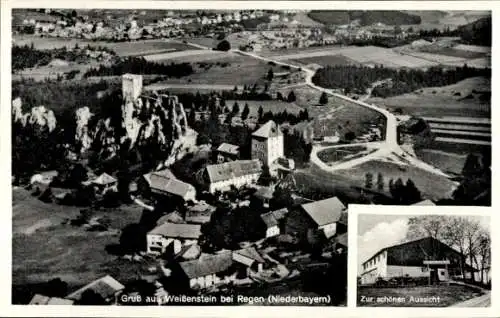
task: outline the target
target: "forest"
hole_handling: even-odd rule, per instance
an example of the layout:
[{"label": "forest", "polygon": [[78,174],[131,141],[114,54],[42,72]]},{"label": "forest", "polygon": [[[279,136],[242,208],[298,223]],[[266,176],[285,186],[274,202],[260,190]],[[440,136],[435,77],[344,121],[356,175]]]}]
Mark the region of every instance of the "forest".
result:
[{"label": "forest", "polygon": [[392,79],[393,84],[384,86],[376,87],[371,94],[376,97],[389,97],[409,93],[415,90],[426,87],[439,87],[453,84],[465,79],[478,76],[491,77],[491,69],[484,69],[472,68],[465,65],[461,67],[451,68],[446,68],[438,66],[430,68],[426,70],[416,69],[397,69],[389,68],[379,65],[374,67],[347,65],[337,65],[333,66],[328,66],[317,71],[313,78],[313,83],[320,86],[328,88],[340,88],[345,90],[345,93],[352,93],[365,94],[365,92],[375,81],[386,79]]}]

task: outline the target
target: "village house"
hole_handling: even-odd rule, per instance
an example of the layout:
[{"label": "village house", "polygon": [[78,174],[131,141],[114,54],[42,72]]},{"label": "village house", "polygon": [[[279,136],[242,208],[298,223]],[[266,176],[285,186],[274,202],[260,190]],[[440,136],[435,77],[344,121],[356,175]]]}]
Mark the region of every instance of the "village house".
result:
[{"label": "village house", "polygon": [[224,251],[217,254],[202,254],[198,259],[189,261],[181,262],[178,264],[180,269],[178,275],[179,283],[179,287],[183,287],[186,289],[195,289],[193,290],[205,289],[214,285],[227,284],[235,280],[236,278],[236,272],[233,270],[232,251]]},{"label": "village house", "polygon": [[326,199],[303,204],[297,208],[291,209],[287,218],[287,232],[297,232],[306,241],[309,235],[317,231],[323,232],[326,238],[331,238],[337,234],[343,233],[347,231],[345,218],[346,208],[344,204],[336,197]]},{"label": "village house", "polygon": [[[361,284],[373,284],[380,278],[386,279],[397,277],[428,278],[430,283],[446,282],[452,277],[462,276],[460,266],[461,260],[466,258],[463,255],[449,246],[432,237],[428,237],[387,247],[380,250],[364,262],[362,263]],[[470,278],[470,271],[476,271],[470,266],[465,263],[465,274],[466,278]]]},{"label": "village house", "polygon": [[208,165],[205,170],[204,175],[205,180],[208,182],[208,189],[211,194],[217,191],[226,191],[230,190],[232,186],[239,188],[245,185],[248,185],[256,183],[262,172],[262,167],[259,160],[239,160],[235,161],[212,165]]},{"label": "village house", "polygon": [[234,145],[227,143],[222,143],[217,149],[217,162],[220,163],[231,161],[238,160],[240,155],[239,146]]},{"label": "village house", "polygon": [[259,253],[254,247],[249,247],[238,250],[232,252],[232,260],[237,263],[243,266],[239,272],[238,276],[243,277],[248,277],[251,271],[258,273],[262,271],[266,262]]},{"label": "village house", "polygon": [[169,169],[165,169],[158,171],[152,172],[144,175],[139,187],[140,187],[142,193],[147,194],[151,194],[157,197],[172,197],[180,199],[185,202],[191,201],[196,202],[196,189],[191,184],[178,180]]},{"label": "village house", "polygon": [[118,302],[119,296],[125,288],[122,284],[109,275],[106,275],[86,285],[65,297],[76,302],[81,301],[82,297],[86,291],[91,291],[102,297],[102,298],[106,304],[117,304]]},{"label": "village house", "polygon": [[276,236],[281,234],[284,219],[288,213],[288,208],[283,208],[278,210],[268,212],[261,215],[261,217],[266,226],[266,238]]},{"label": "village house", "polygon": [[31,300],[29,304],[30,305],[73,305],[74,301],[75,300],[61,298],[57,297],[50,297],[39,294],[35,294],[33,298]]},{"label": "village house", "polygon": [[96,194],[103,195],[109,191],[113,191],[116,192],[118,183],[117,179],[116,179],[110,175],[104,172],[96,178],[93,179],[88,181],[82,182],[82,185],[87,186],[91,186],[95,189]]},{"label": "village house", "polygon": [[147,233],[147,253],[154,255],[162,255],[167,251],[167,247],[174,255],[180,252],[183,246],[191,244],[197,243],[198,239],[201,234],[201,226],[193,224],[180,224],[167,222],[156,227],[154,229]]}]

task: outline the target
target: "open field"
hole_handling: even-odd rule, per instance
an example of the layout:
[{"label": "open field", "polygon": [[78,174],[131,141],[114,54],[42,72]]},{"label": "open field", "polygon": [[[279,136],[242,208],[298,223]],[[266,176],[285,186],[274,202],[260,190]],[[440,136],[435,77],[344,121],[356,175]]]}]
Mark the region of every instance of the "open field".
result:
[{"label": "open field", "polygon": [[435,149],[420,149],[415,151],[418,157],[423,161],[432,165],[446,173],[452,173],[450,174],[460,175],[465,162],[467,156],[464,154],[458,154],[447,152],[441,150]]},{"label": "open field", "polygon": [[[21,285],[41,283],[54,278],[58,277],[67,282],[70,288],[85,284],[105,274],[110,274],[120,280],[134,279],[137,268],[133,263],[123,261],[105,251],[106,245],[119,243],[119,232],[88,232],[83,228],[61,223],[67,219],[71,219],[78,215],[81,208],[44,203],[23,189],[13,189],[13,247],[12,276],[14,288]],[[111,221],[111,228],[119,230],[128,224],[138,222],[142,213],[142,209],[136,206],[124,206],[115,210],[99,210],[94,216],[108,216]]]},{"label": "open field", "polygon": [[273,113],[278,113],[282,112],[286,110],[288,114],[297,114],[303,109],[294,103],[290,103],[282,101],[275,100],[267,101],[240,100],[237,101],[233,100],[227,100],[226,104],[231,110],[234,103],[237,102],[239,106],[240,112],[243,110],[245,104],[248,104],[250,110],[249,117],[258,117],[258,111],[259,107],[262,107],[264,113],[269,111]]},{"label": "open field", "polygon": [[336,171],[334,174],[338,174],[351,179],[353,183],[357,183],[358,186],[364,186],[366,173],[370,172],[374,175],[381,173],[383,176],[386,184],[385,191],[388,191],[388,183],[390,179],[396,180],[400,177],[405,183],[409,178],[414,182],[416,186],[420,191],[424,199],[440,199],[449,197],[455,185],[452,181],[446,178],[426,171],[410,165],[401,165],[387,161],[372,160],[361,164],[350,169]]},{"label": "open field", "polygon": [[186,62],[203,61],[206,59],[210,60],[216,58],[220,59],[229,53],[225,52],[216,51],[208,50],[203,50],[189,49],[184,51],[177,51],[157,53],[150,54],[143,56],[147,61],[156,62],[181,62]]},{"label": "open field", "polygon": [[58,75],[62,76],[66,73],[73,71],[80,71],[76,74],[75,79],[82,79],[83,74],[91,68],[99,67],[100,63],[95,61],[89,63],[81,64],[70,62],[65,65],[53,65],[40,66],[21,70],[12,75],[12,80],[20,80],[24,78],[28,78],[37,81],[42,81],[48,78],[52,79],[56,79]]},{"label": "open field", "polygon": [[412,93],[386,98],[370,98],[367,102],[394,109],[398,108],[402,109],[404,113],[420,116],[449,116],[472,117],[478,117],[491,118],[491,101],[488,94],[491,94],[491,79],[480,77],[475,78],[470,78],[449,86],[423,88]]},{"label": "open field", "polygon": [[[327,104],[322,106],[318,104],[321,93],[307,86],[292,88],[297,98],[296,104],[300,107],[308,109],[309,116],[314,118],[313,124],[315,136],[329,136],[334,135],[336,131],[342,138],[346,132],[354,132],[357,136],[367,131],[367,123],[379,123],[384,117],[376,111],[342,99],[333,96],[329,96]],[[283,95],[287,96],[290,90],[283,90]]]},{"label": "open field", "polygon": [[95,47],[101,46],[109,48],[116,52],[117,55],[122,56],[138,56],[170,51],[196,50],[196,48],[183,43],[165,40],[143,40],[127,42],[115,42],[93,41],[82,39],[74,39],[58,38],[23,35],[24,36],[14,36],[13,39],[14,44],[22,46],[23,45],[30,45],[33,43],[34,48],[41,50],[52,49],[65,47],[72,48],[76,45],[80,46],[80,47],[89,45]]},{"label": "open field", "polygon": [[[258,83],[262,85],[266,82],[265,77],[271,67],[275,73],[286,71],[280,66],[272,66],[263,61],[231,52],[219,52],[215,53],[218,58],[213,58],[213,53],[195,55],[188,57],[195,70],[195,74],[178,79],[172,78],[165,83],[186,84],[203,84],[232,85],[251,85]],[[167,62],[187,62],[186,58],[180,56],[177,58],[168,60]],[[205,60],[206,55],[209,59]],[[204,52],[212,52],[210,51],[201,51]]]},{"label": "open field", "polygon": [[359,64],[359,63],[342,54],[339,54],[335,55],[331,55],[308,58],[304,58],[295,60],[292,60],[292,62],[296,62],[303,65],[313,64],[317,64],[322,66],[333,65],[355,65]]},{"label": "open field", "polygon": [[342,55],[355,63],[367,65],[382,65],[386,67],[401,68],[399,67],[418,68],[425,68],[438,65],[455,66],[462,66],[466,64],[471,67],[484,68],[491,67],[491,57],[487,57],[485,53],[468,51],[460,49],[436,47],[437,52],[421,52],[417,50],[403,47],[393,49],[371,46],[337,46],[327,46],[319,48],[311,48],[291,49],[284,51],[270,53],[268,54],[277,60],[289,60],[302,62],[319,64],[330,63],[329,57]]},{"label": "open field", "polygon": [[[388,307],[447,307],[456,303],[464,301],[482,295],[483,293],[465,286],[455,285],[451,285],[447,286],[443,285],[437,286],[426,286],[418,287],[396,288],[385,288],[363,287],[358,287],[358,295],[357,306]],[[376,302],[369,303],[361,301],[361,296],[370,297],[374,297],[375,301],[379,297],[400,297],[405,298],[403,302]],[[439,302],[420,302],[412,301],[412,297],[416,298],[421,297],[434,297],[432,296],[439,297]]]}]

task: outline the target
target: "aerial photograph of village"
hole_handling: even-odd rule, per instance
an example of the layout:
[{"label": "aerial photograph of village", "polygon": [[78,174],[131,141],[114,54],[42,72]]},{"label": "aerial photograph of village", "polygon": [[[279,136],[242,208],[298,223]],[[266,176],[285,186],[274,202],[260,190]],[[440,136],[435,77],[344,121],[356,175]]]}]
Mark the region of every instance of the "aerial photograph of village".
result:
[{"label": "aerial photograph of village", "polygon": [[397,307],[491,307],[491,250],[490,217],[473,215],[460,216],[440,215],[360,215],[358,217],[358,300],[358,306]]},{"label": "aerial photograph of village", "polygon": [[68,9],[12,9],[12,303],[27,305],[200,305],[264,305],[347,306],[348,211],[351,204],[386,205],[491,206],[491,11],[230,10]]}]

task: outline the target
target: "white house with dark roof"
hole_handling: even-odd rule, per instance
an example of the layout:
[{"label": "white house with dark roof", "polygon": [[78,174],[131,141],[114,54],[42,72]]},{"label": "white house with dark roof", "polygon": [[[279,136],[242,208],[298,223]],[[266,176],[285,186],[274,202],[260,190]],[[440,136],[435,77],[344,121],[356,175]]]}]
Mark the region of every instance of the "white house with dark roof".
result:
[{"label": "white house with dark roof", "polygon": [[145,175],[143,177],[147,186],[149,191],[154,195],[167,196],[171,196],[180,198],[187,202],[188,201],[196,201],[196,189],[190,184],[177,179],[169,169],[164,169],[164,170],[152,172]]},{"label": "white house with dark roof", "polygon": [[201,234],[201,226],[196,224],[188,224],[164,223],[154,228],[154,229],[147,233],[147,253],[154,255],[160,255],[166,252],[166,251],[169,246],[172,250],[173,254],[177,254],[181,251],[183,246],[197,243],[198,239]]},{"label": "white house with dark roof", "polygon": [[217,162],[220,163],[237,160],[239,159],[240,153],[239,146],[230,144],[228,143],[222,143],[217,149]]},{"label": "white house with dark roof", "polygon": [[264,263],[266,262],[255,248],[256,247],[249,247],[234,251],[233,250],[232,257],[233,261],[243,265],[247,268],[247,274],[251,270],[258,272],[262,271]]},{"label": "white house with dark roof", "polygon": [[270,120],[252,134],[251,151],[252,159],[257,159],[269,167],[279,158],[284,157],[284,139],[283,134],[276,123],[274,121]]},{"label": "white house with dark roof", "polygon": [[268,212],[263,214],[261,214],[261,218],[265,224],[266,226],[266,237],[271,237],[275,236],[280,235],[281,231],[281,223],[282,221],[288,213],[288,209],[287,208],[283,208],[278,210]]},{"label": "white house with dark roof", "polygon": [[239,160],[207,166],[205,172],[205,178],[208,183],[209,192],[213,193],[216,191],[226,191],[230,190],[231,186],[235,186],[237,188],[241,187],[245,185],[249,185],[257,182],[262,172],[262,167],[259,160]]}]

